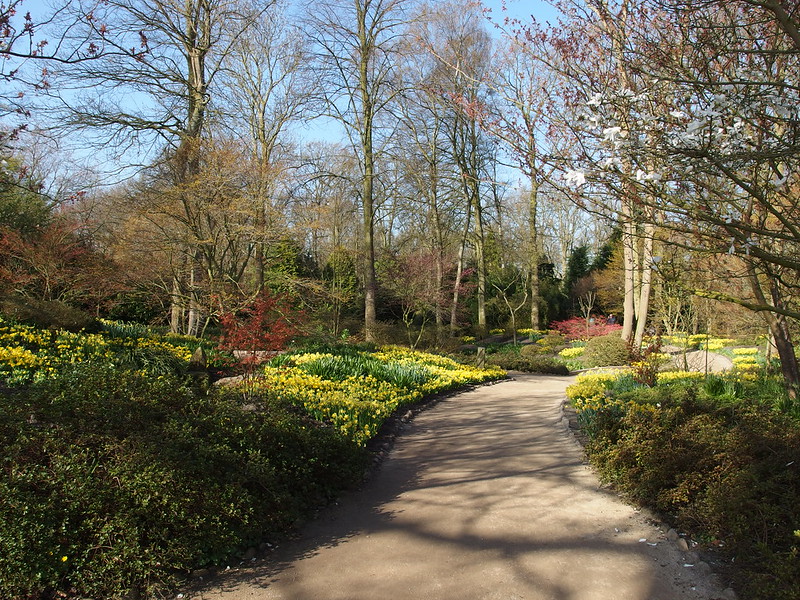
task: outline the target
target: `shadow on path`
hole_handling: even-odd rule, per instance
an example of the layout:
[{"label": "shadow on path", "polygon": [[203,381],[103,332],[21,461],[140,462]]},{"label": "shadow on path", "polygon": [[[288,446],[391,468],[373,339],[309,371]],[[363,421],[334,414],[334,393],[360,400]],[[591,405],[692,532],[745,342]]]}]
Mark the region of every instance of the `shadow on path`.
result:
[{"label": "shadow on path", "polygon": [[193,590],[193,598],[235,600],[249,598],[305,600],[448,599],[656,600],[709,599],[723,596],[702,595],[694,588],[699,575],[681,564],[684,558],[645,517],[604,489],[582,459],[582,455],[561,424],[560,403],[571,378],[520,374],[505,383],[476,389],[447,398],[417,416],[398,439],[395,448],[365,488],[346,497],[305,528],[300,536],[250,567],[222,576],[206,587]]}]

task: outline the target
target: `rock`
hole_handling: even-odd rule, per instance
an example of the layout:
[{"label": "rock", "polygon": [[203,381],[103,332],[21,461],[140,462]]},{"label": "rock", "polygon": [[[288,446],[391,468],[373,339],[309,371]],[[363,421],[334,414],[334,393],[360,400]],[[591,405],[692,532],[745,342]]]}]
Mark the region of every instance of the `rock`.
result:
[{"label": "rock", "polygon": [[672,528],[667,531],[666,536],[667,539],[674,542],[680,539],[678,534],[676,530]]},{"label": "rock", "polygon": [[697,572],[703,575],[708,575],[712,573],[711,567],[707,563],[703,561],[699,561],[695,566]]},{"label": "rock", "polygon": [[683,538],[679,538],[676,542],[676,544],[679,550],[683,552],[688,552],[688,545],[687,541]]},{"label": "rock", "polygon": [[205,351],[202,346],[198,346],[193,353],[189,361],[187,370],[190,372],[202,372],[206,370],[207,366],[207,359]]},{"label": "rock", "polygon": [[221,378],[214,383],[214,385],[222,387],[230,385],[234,385],[240,383],[244,380],[244,375],[236,375],[238,376],[227,377]]},{"label": "rock", "polygon": [[726,600],[738,600],[738,596],[735,591],[731,588],[728,588],[723,591],[723,599]]}]

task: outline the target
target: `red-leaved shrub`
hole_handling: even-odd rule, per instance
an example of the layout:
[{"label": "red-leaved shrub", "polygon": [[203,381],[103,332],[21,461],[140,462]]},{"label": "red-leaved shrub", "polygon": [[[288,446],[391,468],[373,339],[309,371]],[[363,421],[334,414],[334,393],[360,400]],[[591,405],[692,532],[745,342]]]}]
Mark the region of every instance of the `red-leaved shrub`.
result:
[{"label": "red-leaved shrub", "polygon": [[265,289],[249,304],[235,313],[226,313],[219,318],[223,332],[219,345],[224,350],[246,352],[243,363],[258,363],[260,358],[268,356],[282,349],[299,332],[295,324],[301,315],[292,311],[285,297],[273,295]]},{"label": "red-leaved shrub", "polygon": [[565,336],[569,341],[578,340],[586,340],[593,337],[598,337],[622,330],[622,326],[618,324],[608,324],[605,317],[600,317],[594,317],[587,323],[586,319],[582,317],[574,317],[570,319],[551,323],[550,327]]}]

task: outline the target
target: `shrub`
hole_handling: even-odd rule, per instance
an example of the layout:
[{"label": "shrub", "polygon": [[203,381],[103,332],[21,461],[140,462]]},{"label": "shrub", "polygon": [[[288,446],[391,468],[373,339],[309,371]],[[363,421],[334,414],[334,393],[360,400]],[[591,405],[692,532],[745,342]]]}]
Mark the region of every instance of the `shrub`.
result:
[{"label": "shrub", "polygon": [[6,475],[0,481],[0,597],[39,598],[68,594],[100,598],[163,592],[179,574],[204,565],[218,563],[258,541],[280,534],[304,515],[362,476],[365,455],[358,447],[283,404],[266,397],[264,412],[243,412],[235,399],[217,392],[195,396],[172,377],[152,379],[92,362],[63,370],[56,378],[32,389],[22,398],[0,395],[0,433],[4,440],[0,455]]},{"label": "shrub", "polygon": [[[744,399],[735,404],[730,403],[731,388],[713,377],[699,392],[687,387],[644,388],[621,394],[612,402],[597,407],[592,422],[593,436],[587,447],[591,462],[598,468],[602,477],[633,500],[674,518],[678,526],[700,538],[724,540],[726,551],[735,558],[736,578],[745,596],[754,600],[791,600],[800,594],[800,557],[794,532],[800,522],[800,482],[795,465],[800,464],[800,427],[785,416]],[[725,398],[724,407],[717,404],[719,397]]]},{"label": "shrub", "polygon": [[586,319],[581,317],[574,317],[568,320],[553,322],[550,326],[564,336],[570,341],[579,340],[587,340],[594,337],[608,335],[614,332],[622,330],[622,326],[618,324],[608,324],[604,317],[593,318],[587,325]]},{"label": "shrub", "polygon": [[545,354],[554,354],[568,345],[566,339],[561,334],[555,333],[550,333],[537,339],[535,343],[521,346],[520,353],[525,356],[529,356]]},{"label": "shrub", "polygon": [[564,365],[555,361],[552,356],[532,355],[527,356],[508,354],[495,354],[488,357],[488,361],[492,364],[507,370],[513,370],[525,372],[531,372],[547,374],[568,375],[570,370]]},{"label": "shrub", "polygon": [[592,338],[587,342],[585,351],[583,357],[584,364],[588,367],[613,366],[629,364],[631,356],[630,347],[626,341],[616,334],[609,334],[603,336]]},{"label": "shrub", "polygon": [[[219,318],[224,333],[220,341],[220,346],[223,350],[248,352],[253,358],[258,351],[275,351],[283,349],[287,343],[297,332],[295,323],[289,320],[286,315],[290,312],[285,297],[275,296],[264,290],[257,298],[236,313],[225,313]],[[296,317],[301,317],[297,312]]]},{"label": "shrub", "polygon": [[47,301],[14,295],[0,298],[0,312],[10,318],[22,323],[30,324],[43,329],[61,329],[72,332],[77,332],[82,330],[95,331],[99,329],[98,321],[86,313],[58,301]]}]

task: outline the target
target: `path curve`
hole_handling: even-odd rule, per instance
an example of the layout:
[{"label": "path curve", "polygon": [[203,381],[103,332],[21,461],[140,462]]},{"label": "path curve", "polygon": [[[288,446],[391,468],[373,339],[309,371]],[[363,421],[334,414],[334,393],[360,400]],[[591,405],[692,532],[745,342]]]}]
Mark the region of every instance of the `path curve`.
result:
[{"label": "path curve", "polygon": [[236,568],[184,597],[205,600],[279,599],[284,600],[515,600],[708,600],[731,597],[692,553],[682,553],[645,514],[638,512],[601,487],[594,473],[583,463],[581,451],[562,424],[560,406],[569,377],[516,374],[510,380],[450,396],[413,418],[376,474],[362,490],[351,494],[305,527],[298,538],[245,567]]}]

